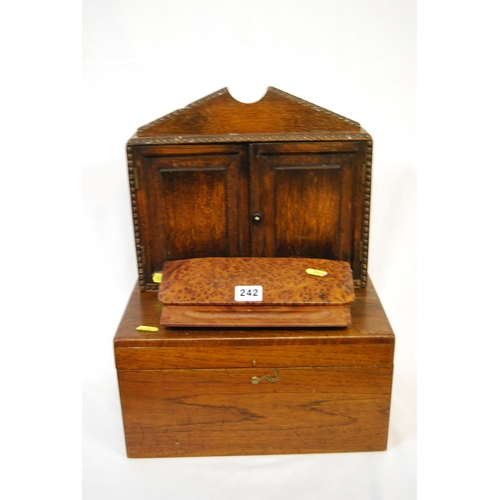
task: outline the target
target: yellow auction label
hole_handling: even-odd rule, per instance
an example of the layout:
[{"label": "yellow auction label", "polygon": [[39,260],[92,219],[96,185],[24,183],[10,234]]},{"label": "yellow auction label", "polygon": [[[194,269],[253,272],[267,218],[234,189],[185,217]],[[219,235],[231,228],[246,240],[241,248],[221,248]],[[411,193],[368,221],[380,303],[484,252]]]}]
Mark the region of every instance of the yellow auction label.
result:
[{"label": "yellow auction label", "polygon": [[141,325],[137,327],[136,326],[136,330],[141,331],[155,332],[159,330],[157,327],[147,326]]},{"label": "yellow auction label", "polygon": [[328,273],[324,271],[314,269],[310,268],[306,268],[306,273],[312,275],[322,277],[326,276]]},{"label": "yellow auction label", "polygon": [[162,279],[162,273],[154,273],[152,276],[152,281],[155,283],[161,283]]}]

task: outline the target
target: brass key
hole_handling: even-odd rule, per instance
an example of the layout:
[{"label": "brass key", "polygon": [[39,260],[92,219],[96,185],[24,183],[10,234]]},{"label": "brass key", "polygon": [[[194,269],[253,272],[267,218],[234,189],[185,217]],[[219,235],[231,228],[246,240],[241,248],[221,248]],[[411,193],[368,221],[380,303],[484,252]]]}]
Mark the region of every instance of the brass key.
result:
[{"label": "brass key", "polygon": [[251,383],[255,385],[260,383],[261,381],[266,380],[273,383],[280,381],[281,379],[276,369],[273,369],[275,375],[274,378],[270,375],[267,375],[260,377],[253,376],[251,379]]}]

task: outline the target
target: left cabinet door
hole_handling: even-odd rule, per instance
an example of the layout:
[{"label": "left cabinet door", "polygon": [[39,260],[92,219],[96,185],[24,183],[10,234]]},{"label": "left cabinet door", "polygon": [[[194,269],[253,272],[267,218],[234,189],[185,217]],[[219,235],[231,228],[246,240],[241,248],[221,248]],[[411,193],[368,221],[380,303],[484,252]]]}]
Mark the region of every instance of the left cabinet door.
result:
[{"label": "left cabinet door", "polygon": [[134,169],[133,176],[132,201],[134,213],[140,280],[143,289],[156,289],[152,281],[152,274],[162,271],[164,261],[190,258],[240,256],[249,255],[248,212],[248,179],[247,148],[241,145],[195,145],[191,146],[135,146],[132,153]]}]

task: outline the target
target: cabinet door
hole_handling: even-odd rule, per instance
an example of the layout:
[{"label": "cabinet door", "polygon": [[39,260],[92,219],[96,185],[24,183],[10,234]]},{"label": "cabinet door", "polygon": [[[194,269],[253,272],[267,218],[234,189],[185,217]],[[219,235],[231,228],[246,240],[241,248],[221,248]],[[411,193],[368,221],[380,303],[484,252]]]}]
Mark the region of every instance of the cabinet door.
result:
[{"label": "cabinet door", "polygon": [[135,148],[134,159],[139,185],[136,195],[137,201],[137,221],[140,237],[139,262],[142,258],[143,278],[144,283],[151,282],[151,275],[162,270],[163,263],[168,260],[213,256],[214,257],[248,255],[248,185],[246,148],[239,145],[203,145],[199,146],[144,146]]},{"label": "cabinet door", "polygon": [[365,147],[362,142],[343,142],[256,144],[251,146],[250,188],[251,238],[252,254],[256,256],[303,257],[321,258],[347,261],[351,263],[355,278],[359,278],[359,249],[362,201],[361,196],[362,170]]}]

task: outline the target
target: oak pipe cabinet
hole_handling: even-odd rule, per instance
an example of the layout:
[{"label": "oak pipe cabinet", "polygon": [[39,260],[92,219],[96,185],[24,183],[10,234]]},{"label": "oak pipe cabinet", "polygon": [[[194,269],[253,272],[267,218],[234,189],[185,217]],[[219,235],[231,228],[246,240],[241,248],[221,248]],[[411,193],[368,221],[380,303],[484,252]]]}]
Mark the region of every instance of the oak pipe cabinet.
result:
[{"label": "oak pipe cabinet", "polygon": [[243,104],[233,99],[226,88],[144,126],[128,141],[127,152],[140,286],[142,291],[156,291],[159,286],[151,280],[154,273],[161,273],[165,261],[203,257],[302,257],[341,260],[351,263],[355,287],[366,287],[367,271],[372,139],[358,123],[274,88],[269,88],[263,99],[253,104]]}]

